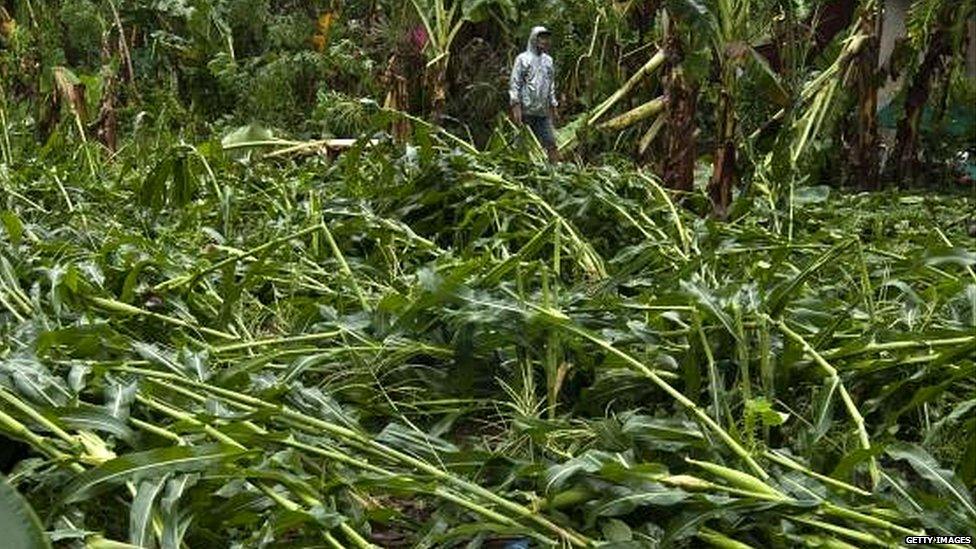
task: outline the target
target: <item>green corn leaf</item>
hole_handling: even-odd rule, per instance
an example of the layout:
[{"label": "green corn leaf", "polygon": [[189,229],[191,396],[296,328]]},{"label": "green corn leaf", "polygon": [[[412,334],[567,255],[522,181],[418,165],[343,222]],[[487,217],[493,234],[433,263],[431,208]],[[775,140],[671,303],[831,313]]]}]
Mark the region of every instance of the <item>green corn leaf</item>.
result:
[{"label": "green corn leaf", "polygon": [[51,412],[66,426],[71,428],[105,432],[112,434],[123,440],[131,442],[134,437],[134,432],[125,422],[110,413],[108,409],[86,405],[77,407],[64,407],[55,409]]},{"label": "green corn leaf", "polygon": [[172,157],[167,156],[153,167],[142,183],[138,196],[140,205],[156,210],[160,209],[164,204],[166,197],[166,182],[170,178],[174,168],[174,162]]},{"label": "green corn leaf", "polygon": [[16,247],[20,244],[24,230],[23,223],[19,217],[15,212],[7,210],[7,211],[0,212],[0,219],[6,232],[8,238],[11,244]]},{"label": "green corn leaf", "polygon": [[640,507],[662,507],[679,506],[691,497],[689,493],[673,487],[666,487],[656,483],[644,483],[640,490],[636,490],[613,488],[606,488],[604,496],[600,501],[588,504],[588,510],[595,516],[625,516],[633,512]]},{"label": "green corn leaf", "polygon": [[21,549],[49,549],[51,545],[44,533],[42,525],[32,507],[24,498],[8,481],[6,477],[0,475],[0,531],[4,540],[0,544],[6,547]]},{"label": "green corn leaf", "polygon": [[62,491],[62,501],[66,504],[80,501],[91,498],[126,480],[157,476],[170,472],[183,472],[200,470],[228,461],[242,454],[241,449],[219,443],[199,446],[172,447],[127,454],[111,460],[74,478]]},{"label": "green corn leaf", "polygon": [[738,339],[738,333],[734,328],[734,324],[732,318],[720,306],[715,296],[697,284],[689,281],[682,280],[680,283],[682,289],[692,297],[694,298],[695,302],[720,321],[729,334]]},{"label": "green corn leaf", "polygon": [[941,468],[934,458],[923,449],[917,446],[904,443],[893,443],[888,446],[886,453],[894,459],[908,462],[917,473],[931,483],[941,493],[955,500],[972,517],[976,520],[976,508],[968,491],[961,481],[956,477],[952,471]]},{"label": "green corn leaf", "polygon": [[769,312],[770,316],[776,317],[780,314],[799,287],[811,276],[833,260],[855,242],[851,240],[836,245],[828,250],[799,273],[770,293],[766,301],[766,307]]},{"label": "green corn leaf", "polygon": [[153,535],[151,525],[155,501],[165,486],[167,477],[165,475],[155,479],[148,479],[139,483],[136,495],[130,508],[129,521],[129,542],[140,547],[151,547]]}]

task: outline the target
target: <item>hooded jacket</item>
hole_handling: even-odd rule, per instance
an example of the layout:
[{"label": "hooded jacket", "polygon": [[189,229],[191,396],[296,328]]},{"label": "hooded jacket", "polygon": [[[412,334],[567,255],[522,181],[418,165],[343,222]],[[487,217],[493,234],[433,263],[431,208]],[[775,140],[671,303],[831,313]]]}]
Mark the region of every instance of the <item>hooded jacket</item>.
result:
[{"label": "hooded jacket", "polygon": [[538,36],[546,31],[545,27],[537,26],[531,30],[526,50],[518,55],[515,60],[510,79],[509,94],[510,105],[521,104],[523,113],[532,116],[548,116],[550,108],[559,106],[555,97],[554,76],[554,65],[552,57],[538,50],[537,43]]}]

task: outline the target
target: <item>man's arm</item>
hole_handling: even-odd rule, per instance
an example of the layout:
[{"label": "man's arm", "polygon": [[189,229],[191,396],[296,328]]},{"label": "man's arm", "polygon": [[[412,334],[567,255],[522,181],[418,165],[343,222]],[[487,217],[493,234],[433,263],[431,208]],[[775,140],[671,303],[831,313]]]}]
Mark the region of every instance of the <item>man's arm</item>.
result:
[{"label": "man's arm", "polygon": [[513,121],[518,124],[522,124],[521,99],[521,90],[523,83],[523,77],[522,56],[520,55],[515,59],[510,77],[509,88],[509,102]]},{"label": "man's arm", "polygon": [[553,63],[551,73],[552,77],[549,83],[549,109],[551,120],[555,121],[557,117],[557,111],[558,103],[555,92],[555,67]]}]

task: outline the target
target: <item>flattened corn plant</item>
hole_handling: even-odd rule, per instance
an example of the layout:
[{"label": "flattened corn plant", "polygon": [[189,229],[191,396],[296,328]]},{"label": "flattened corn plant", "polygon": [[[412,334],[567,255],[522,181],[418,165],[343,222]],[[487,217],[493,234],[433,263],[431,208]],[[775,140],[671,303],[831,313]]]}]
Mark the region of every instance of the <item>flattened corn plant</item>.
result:
[{"label": "flattened corn plant", "polygon": [[[405,151],[389,143],[359,144],[334,160],[262,156],[266,149],[178,145],[147,160],[125,151],[91,175],[69,156],[0,171],[0,429],[9,448],[17,441],[24,453],[0,488],[0,511],[30,518],[12,526],[32,546],[99,547],[451,547],[509,537],[528,537],[534,546],[695,547],[890,546],[908,535],[973,533],[976,284],[974,243],[962,227],[971,198],[876,195],[834,196],[823,188],[798,188],[791,235],[771,228],[773,215],[758,199],[727,224],[704,220],[675,204],[650,174],[606,168],[540,167],[506,154],[478,154],[425,129]],[[697,194],[685,205],[708,204]]]}]

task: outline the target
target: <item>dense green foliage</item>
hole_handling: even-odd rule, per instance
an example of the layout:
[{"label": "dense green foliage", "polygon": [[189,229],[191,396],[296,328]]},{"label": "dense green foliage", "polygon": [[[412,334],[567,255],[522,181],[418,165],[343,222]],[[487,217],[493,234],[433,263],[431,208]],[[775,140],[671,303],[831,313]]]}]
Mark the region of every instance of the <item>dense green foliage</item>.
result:
[{"label": "dense green foliage", "polygon": [[[919,145],[927,172],[943,178],[928,188],[859,193],[836,186],[855,97],[844,97],[857,32],[831,39],[818,59],[779,75],[758,59],[742,63],[713,54],[760,42],[776,9],[802,20],[819,3],[728,0],[649,3],[487,1],[373,2],[16,0],[0,16],[0,440],[0,509],[9,540],[62,547],[477,547],[524,536],[535,546],[686,547],[889,547],[914,534],[972,535],[976,523],[976,252],[971,184],[957,180],[955,160],[973,141],[927,110]],[[579,113],[560,135],[575,161],[551,166],[498,115],[505,105],[500,76],[526,27],[544,18],[562,39],[557,56],[566,113]],[[632,123],[626,110],[680,89],[700,92],[695,123],[704,131],[690,189],[657,174],[676,144],[673,101],[660,118]],[[939,35],[960,45],[964,31],[939,23],[948,3],[930,0],[913,10],[909,38],[918,51],[935,51]],[[415,69],[403,102],[383,102],[391,54]],[[718,203],[707,182],[728,167],[740,180],[723,219],[707,216]],[[961,106],[972,90],[953,54],[942,90]],[[657,45],[683,43],[683,58],[652,63]],[[779,88],[796,103],[777,117],[766,94]],[[731,163],[710,157],[721,141],[736,137]],[[410,52],[411,31],[429,28],[429,46]],[[357,138],[353,144],[317,140],[333,136]],[[435,101],[439,81],[452,93]]]},{"label": "dense green foliage", "polygon": [[94,531],[139,545],[182,538],[190,547],[326,540],[440,546],[485,532],[524,532],[542,539],[624,539],[667,546],[726,535],[757,547],[838,541],[887,544],[909,531],[962,532],[973,525],[973,329],[976,324],[976,261],[964,222],[970,199],[886,195],[835,196],[825,188],[807,188],[797,198],[792,240],[761,202],[735,223],[704,222],[675,207],[654,178],[630,171],[561,167],[553,171],[508,159],[451,151],[429,133],[405,152],[388,145],[346,152],[337,162],[229,160],[216,148],[173,147],[147,169],[107,165],[100,183],[49,165],[26,166],[6,176],[2,266],[4,431],[29,442],[38,456],[21,462],[13,476],[46,511],[49,526],[70,539]]},{"label": "dense green foliage", "polygon": [[[632,121],[617,132],[585,127],[588,117],[658,53],[665,54],[666,63],[632,84],[600,122],[659,97],[676,97],[672,75],[677,69],[698,98],[689,129],[701,132],[697,152],[710,160],[726,132],[738,145],[734,169],[745,180],[755,170],[783,179],[779,166],[798,162],[807,180],[835,184],[850,170],[833,162],[852,147],[859,98],[852,90],[859,76],[855,55],[870,37],[859,30],[858,14],[868,17],[881,3],[873,0],[666,0],[639,2],[524,0],[402,1],[280,0],[61,0],[53,1],[5,0],[4,32],[0,33],[0,85],[12,149],[51,138],[54,121],[72,111],[54,73],[61,66],[82,86],[80,117],[92,139],[102,140],[108,127],[169,130],[189,137],[256,122],[295,138],[352,137],[367,129],[365,111],[385,104],[427,118],[482,146],[495,135],[506,106],[505,83],[513,56],[523,48],[528,28],[541,22],[553,29],[561,120],[584,134],[572,153],[583,159],[610,162],[628,157],[664,173],[675,122],[666,114]],[[872,80],[879,89],[887,79],[898,79],[877,121],[881,137],[874,136],[889,186],[917,181],[950,188],[968,167],[957,156],[974,148],[976,86],[966,73],[967,21],[976,11],[974,1],[923,0],[908,10],[906,34]],[[891,157],[902,154],[921,164],[915,173],[905,173]],[[838,16],[838,10],[848,18],[828,34],[816,22]],[[896,139],[895,132],[903,122],[914,130]],[[732,124],[721,120],[730,108],[736,112]],[[105,119],[107,104],[118,121]],[[898,140],[914,148],[901,152]],[[925,123],[907,124],[922,114]],[[915,114],[913,99],[925,108]]]}]

